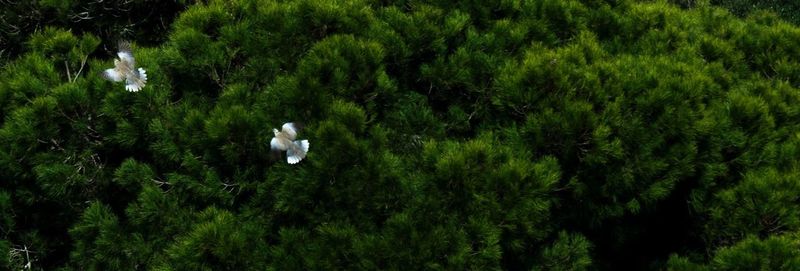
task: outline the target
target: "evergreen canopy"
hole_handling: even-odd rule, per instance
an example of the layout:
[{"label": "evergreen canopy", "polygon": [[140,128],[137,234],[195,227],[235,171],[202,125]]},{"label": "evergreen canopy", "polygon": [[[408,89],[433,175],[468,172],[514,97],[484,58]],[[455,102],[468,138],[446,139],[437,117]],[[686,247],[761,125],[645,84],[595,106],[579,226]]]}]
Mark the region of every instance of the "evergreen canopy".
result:
[{"label": "evergreen canopy", "polygon": [[[71,1],[35,1],[4,10],[5,14],[42,10],[59,15],[40,29],[24,28],[10,37],[26,41],[22,47],[10,47],[0,73],[0,248],[0,268],[15,270],[141,270],[618,270],[623,268],[689,270],[800,270],[800,28],[766,11],[741,18],[706,2],[683,9],[672,1],[580,0],[494,1],[246,0],[176,1],[161,13],[137,14],[152,2],[143,0],[99,6]],[[138,92],[128,92],[99,76],[113,61],[117,39],[132,38],[138,66],[148,69],[148,85]],[[305,123],[302,137],[315,144],[302,162],[292,166],[270,153],[271,128],[296,119]],[[133,26],[143,34],[110,31]]]}]

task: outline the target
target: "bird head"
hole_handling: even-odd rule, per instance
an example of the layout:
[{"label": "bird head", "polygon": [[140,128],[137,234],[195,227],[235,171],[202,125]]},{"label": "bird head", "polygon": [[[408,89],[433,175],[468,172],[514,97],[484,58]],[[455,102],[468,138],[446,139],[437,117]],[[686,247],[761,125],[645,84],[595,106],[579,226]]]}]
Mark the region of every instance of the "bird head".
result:
[{"label": "bird head", "polygon": [[280,133],[278,129],[273,128],[272,130],[275,136],[276,136]]}]

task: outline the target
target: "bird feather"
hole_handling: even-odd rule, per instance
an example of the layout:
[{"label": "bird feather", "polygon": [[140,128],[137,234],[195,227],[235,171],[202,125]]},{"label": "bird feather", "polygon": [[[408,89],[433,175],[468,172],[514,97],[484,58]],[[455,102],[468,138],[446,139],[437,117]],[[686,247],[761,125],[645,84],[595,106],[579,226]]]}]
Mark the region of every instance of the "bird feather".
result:
[{"label": "bird feather", "polygon": [[291,123],[285,123],[282,127],[282,133],[285,134],[288,139],[292,141],[295,140],[297,134],[297,130],[295,124],[290,122]]},{"label": "bird feather", "polygon": [[106,69],[103,73],[103,77],[107,79],[115,82],[119,82],[125,79],[125,76],[114,69],[110,69]]}]

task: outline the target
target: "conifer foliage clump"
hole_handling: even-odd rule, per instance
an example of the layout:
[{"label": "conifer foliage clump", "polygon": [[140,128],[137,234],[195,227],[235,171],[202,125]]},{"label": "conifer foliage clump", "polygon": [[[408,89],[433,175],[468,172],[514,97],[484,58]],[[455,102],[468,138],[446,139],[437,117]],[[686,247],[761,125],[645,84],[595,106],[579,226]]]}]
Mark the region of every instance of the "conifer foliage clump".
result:
[{"label": "conifer foliage clump", "polygon": [[[0,70],[0,269],[65,270],[609,270],[629,269],[714,270],[798,270],[800,259],[800,28],[764,11],[743,19],[710,4],[685,9],[666,1],[578,0],[505,1],[215,0],[185,4],[162,37],[130,35],[137,65],[147,69],[147,86],[133,93],[100,76],[113,63],[113,48],[105,48],[113,20],[99,21],[97,30],[50,26],[33,31]],[[272,128],[293,121],[303,121],[302,139],[314,144],[300,163],[291,164],[271,150]],[[76,13],[77,4],[53,6],[60,15]]]}]

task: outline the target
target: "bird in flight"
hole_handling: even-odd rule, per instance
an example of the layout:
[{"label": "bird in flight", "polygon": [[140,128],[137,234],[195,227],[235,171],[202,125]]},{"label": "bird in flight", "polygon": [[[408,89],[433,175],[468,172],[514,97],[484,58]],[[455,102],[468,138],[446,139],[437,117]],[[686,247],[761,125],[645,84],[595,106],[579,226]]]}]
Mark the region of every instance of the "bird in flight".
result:
[{"label": "bird in flight", "polygon": [[273,129],[274,136],[271,141],[271,150],[287,151],[287,162],[290,164],[296,164],[306,157],[309,148],[309,144],[308,140],[295,140],[297,135],[297,126],[292,122],[283,124],[281,131],[277,129]]},{"label": "bird in flight", "polygon": [[146,85],[147,77],[145,70],[139,66],[138,70],[135,65],[135,60],[132,53],[130,43],[125,41],[119,42],[119,50],[117,54],[119,58],[114,60],[115,68],[107,69],[103,72],[103,77],[111,81],[116,82],[125,81],[125,89],[131,92],[137,92]]}]

